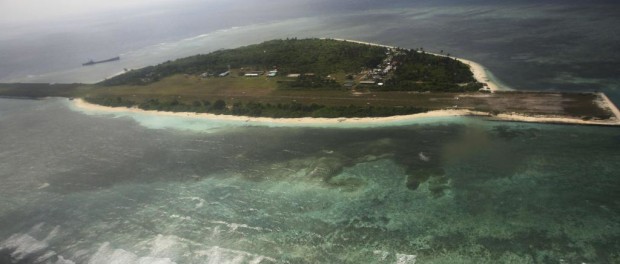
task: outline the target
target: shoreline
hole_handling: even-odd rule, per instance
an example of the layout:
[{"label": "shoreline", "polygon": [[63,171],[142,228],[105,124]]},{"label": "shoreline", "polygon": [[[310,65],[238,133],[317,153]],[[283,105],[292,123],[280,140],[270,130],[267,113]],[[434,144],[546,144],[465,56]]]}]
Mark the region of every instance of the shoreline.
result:
[{"label": "shoreline", "polygon": [[485,116],[489,114],[485,113],[461,109],[461,110],[450,109],[444,110],[436,110],[417,114],[382,117],[364,117],[316,118],[312,117],[290,118],[257,117],[214,114],[210,113],[180,112],[174,112],[150,110],[146,110],[135,107],[109,107],[88,102],[81,98],[76,98],[70,101],[75,108],[88,112],[93,112],[107,114],[120,113],[143,114],[158,116],[193,118],[218,121],[229,121],[246,123],[250,122],[257,123],[302,124],[314,125],[329,124],[369,124],[384,123],[413,120],[426,118],[439,117],[468,116]]},{"label": "shoreline", "polygon": [[[459,61],[469,66],[476,80],[484,85],[489,88],[491,92],[502,91],[509,91],[513,89],[505,87],[501,85],[497,82],[493,81],[489,74],[491,72],[482,65],[476,62],[470,60],[454,57]],[[437,55],[436,53],[432,55]]]},{"label": "shoreline", "polygon": [[[70,101],[78,111],[102,113],[115,113],[144,114],[158,116],[193,118],[217,121],[229,121],[243,123],[250,123],[254,125],[280,124],[293,126],[316,125],[359,124],[388,124],[396,122],[416,121],[427,118],[450,117],[463,117],[467,116],[480,118],[484,120],[497,121],[579,125],[620,126],[620,112],[613,102],[603,93],[599,93],[602,105],[610,110],[613,117],[605,120],[584,120],[576,117],[562,116],[537,116],[514,113],[502,113],[495,115],[488,112],[474,111],[466,109],[450,109],[432,110],[427,112],[415,114],[385,117],[329,118],[315,118],[311,117],[295,118],[280,118],[219,115],[208,113],[182,112],[170,112],[140,109],[136,107],[111,107],[90,103],[80,98]],[[513,90],[494,81],[489,70],[479,63],[470,60],[452,57],[469,66],[476,80],[486,85],[492,92]],[[395,49],[396,47],[380,44],[354,40],[330,38],[334,40]],[[431,55],[447,57],[445,55],[426,52]]]},{"label": "shoreline", "polygon": [[[614,118],[603,120],[585,120],[561,116],[530,116],[514,113],[504,113],[495,115],[485,112],[462,109],[450,109],[434,110],[423,113],[396,116],[382,117],[332,118],[315,118],[311,117],[295,118],[279,118],[224,115],[219,115],[207,113],[183,112],[170,112],[140,109],[136,107],[111,107],[90,103],[80,98],[69,101],[75,108],[74,110],[86,112],[94,112],[100,114],[143,114],[161,117],[178,117],[217,121],[229,121],[243,123],[250,123],[254,125],[280,124],[284,125],[297,126],[329,125],[346,124],[368,125],[375,124],[386,124],[397,122],[422,120],[428,118],[455,117],[476,117],[484,120],[534,123],[557,124],[584,125],[609,126],[620,126],[620,120],[618,115]],[[612,106],[612,111],[616,107]]]},{"label": "shoreline", "polygon": [[[474,76],[473,77],[480,83],[486,84],[486,88],[487,86],[491,92],[502,91],[510,91],[514,89],[506,87],[498,82],[494,81],[489,70],[482,65],[476,62],[469,60],[461,58],[455,57],[451,57],[469,66]],[[396,49],[397,47],[386,45],[374,43],[355,40],[343,39],[335,38],[331,38],[332,40],[348,42],[374,46],[388,48],[392,49]],[[447,57],[446,55],[433,53],[429,52],[424,53],[442,57]],[[324,39],[329,39],[327,38],[321,38]]]}]

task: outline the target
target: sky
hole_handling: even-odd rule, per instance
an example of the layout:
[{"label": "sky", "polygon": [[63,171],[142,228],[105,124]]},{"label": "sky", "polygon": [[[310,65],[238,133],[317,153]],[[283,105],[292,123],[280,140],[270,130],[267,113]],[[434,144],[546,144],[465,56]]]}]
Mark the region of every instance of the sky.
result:
[{"label": "sky", "polygon": [[285,13],[303,14],[305,12],[323,11],[328,12],[367,9],[379,7],[388,7],[400,4],[424,4],[442,2],[451,2],[460,3],[480,0],[389,0],[271,0],[267,1],[247,0],[0,0],[0,24],[29,24],[50,21],[78,19],[95,14],[99,15],[117,11],[135,10],[141,12],[155,8],[180,8],[190,6],[195,6],[202,9],[208,14],[210,8],[204,9],[211,6],[213,9],[242,10],[249,16],[253,12],[259,12],[266,9],[278,11]]},{"label": "sky", "polygon": [[[303,14],[303,11],[310,12],[322,11],[327,12],[381,8],[403,5],[430,4],[462,4],[481,3],[506,4],[524,2],[532,2],[532,0],[493,1],[489,0],[285,0],[258,1],[254,0],[0,0],[0,25],[14,25],[38,23],[52,21],[79,19],[95,14],[99,15],[119,11],[137,10],[141,12],[155,8],[179,8],[183,6],[212,7],[216,9],[222,8],[236,10],[243,10],[248,14],[256,9],[261,10],[267,8],[287,13]],[[556,0],[537,0],[536,2],[551,2]]]},{"label": "sky", "polygon": [[[228,5],[235,6],[241,6],[245,5],[252,6],[268,5],[272,7],[287,10],[296,7],[302,7],[331,6],[339,8],[347,8],[358,9],[365,6],[369,8],[402,4],[460,4],[483,3],[504,4],[529,2],[534,3],[557,2],[565,3],[569,2],[582,3],[584,1],[570,0],[449,0],[313,0],[290,0],[286,1],[280,0],[263,1],[247,0],[0,0],[0,22],[8,23],[30,21],[42,21],[67,17],[125,9],[141,8],[169,4],[184,4],[191,3],[200,5],[209,4],[224,6]],[[617,0],[593,0],[586,3],[613,3]]]},{"label": "sky", "polygon": [[[142,8],[148,6],[155,6],[170,3],[181,2],[173,0],[0,0],[0,23],[15,23],[38,22],[68,18],[123,9],[129,9]],[[213,0],[202,1],[204,2],[213,1]]]}]

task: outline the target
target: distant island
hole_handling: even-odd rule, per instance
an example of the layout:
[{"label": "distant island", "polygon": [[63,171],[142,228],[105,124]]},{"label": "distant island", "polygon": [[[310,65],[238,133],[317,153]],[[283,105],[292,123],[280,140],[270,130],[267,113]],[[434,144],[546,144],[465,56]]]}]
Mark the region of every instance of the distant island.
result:
[{"label": "distant island", "polygon": [[504,91],[486,75],[485,69],[473,62],[453,57],[449,54],[430,54],[421,49],[408,49],[349,40],[331,39],[293,39],[269,41],[259,44],[187,57],[140,69],[131,70],[93,85],[67,84],[44,88],[31,84],[0,84],[0,95],[29,97],[38,96],[61,96],[82,98],[81,105],[88,103],[111,107],[137,108],[148,111],[207,113],[217,115],[269,118],[370,118],[412,115],[429,112],[448,111],[449,115],[476,115],[505,120],[617,125],[620,113],[603,93],[522,92]]}]

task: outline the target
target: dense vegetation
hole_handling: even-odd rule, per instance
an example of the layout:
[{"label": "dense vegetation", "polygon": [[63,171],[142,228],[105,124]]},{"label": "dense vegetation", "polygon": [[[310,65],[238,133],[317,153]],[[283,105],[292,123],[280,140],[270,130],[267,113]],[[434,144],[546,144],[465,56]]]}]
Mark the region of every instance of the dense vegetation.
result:
[{"label": "dense vegetation", "polygon": [[229,68],[236,69],[238,75],[243,76],[244,72],[271,70],[277,68],[280,76],[292,73],[309,73],[314,77],[302,77],[296,80],[281,81],[279,87],[285,89],[319,88],[324,89],[343,89],[343,84],[324,77],[332,74],[342,72],[352,75],[360,73],[362,69],[372,69],[380,66],[384,67],[388,54],[392,57],[390,62],[397,68],[384,77],[384,86],[370,87],[374,90],[393,91],[430,91],[455,92],[476,91],[483,86],[474,79],[468,66],[453,58],[433,55],[413,50],[399,49],[395,52],[386,48],[350,42],[324,39],[287,39],[285,40],[274,40],[230,50],[222,50],[204,55],[198,55],[167,62],[158,65],[130,71],[102,82],[105,86],[126,85],[142,85],[156,82],[163,78],[176,74],[198,74],[207,73],[214,75],[227,71]]},{"label": "dense vegetation", "polygon": [[288,81],[279,81],[279,87],[283,89],[341,89],[344,87],[334,80],[318,76],[301,76],[293,80]]},{"label": "dense vegetation", "polygon": [[468,66],[454,58],[448,57],[431,55],[413,50],[402,50],[398,55],[394,57],[394,61],[398,61],[398,66],[392,77],[387,80],[384,86],[375,88],[379,90],[404,91],[430,91],[453,92],[476,91],[482,88],[482,84],[476,82]]},{"label": "dense vegetation", "polygon": [[385,57],[386,48],[333,40],[307,39],[299,40],[293,39],[274,40],[230,50],[221,50],[209,54],[192,56],[137,70],[133,70],[102,82],[105,85],[120,85],[127,84],[138,85],[153,82],[165,77],[180,73],[189,74],[200,74],[206,72],[218,74],[227,70],[229,66],[236,69],[257,70],[270,70],[276,67],[281,75],[292,73],[313,73],[320,76],[324,76],[338,71],[357,72],[363,67],[376,67]]},{"label": "dense vegetation", "polygon": [[265,104],[253,102],[244,103],[240,102],[235,102],[229,105],[223,100],[217,100],[213,102],[207,100],[201,101],[195,101],[191,104],[186,104],[176,100],[161,102],[156,99],[151,99],[139,104],[129,100],[124,100],[119,97],[115,98],[103,97],[91,97],[85,99],[90,102],[102,105],[116,107],[123,106],[128,107],[137,106],[142,109],[147,110],[206,113],[233,115],[257,117],[289,118],[308,117],[336,118],[341,117],[381,117],[412,114],[425,112],[429,110],[427,109],[409,106],[410,107],[391,107],[357,106],[352,105],[346,106],[328,106],[316,104],[305,105],[299,103],[279,104]]}]

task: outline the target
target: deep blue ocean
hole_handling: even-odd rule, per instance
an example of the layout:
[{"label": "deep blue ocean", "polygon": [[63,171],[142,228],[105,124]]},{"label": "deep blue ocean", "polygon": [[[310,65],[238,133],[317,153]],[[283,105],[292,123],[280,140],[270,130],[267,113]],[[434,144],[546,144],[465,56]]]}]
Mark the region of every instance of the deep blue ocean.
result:
[{"label": "deep blue ocean", "polygon": [[[620,5],[612,1],[520,1],[360,1],[276,1],[265,3],[239,0],[217,5],[195,0],[184,0],[170,5],[158,5],[150,9],[98,14],[94,16],[62,19],[41,25],[19,24],[0,24],[0,30],[7,33],[0,35],[0,82],[96,82],[127,69],[144,67],[176,58],[257,43],[275,38],[298,37],[326,37],[355,39],[409,48],[422,48],[436,52],[442,50],[452,55],[474,60],[490,68],[499,81],[518,90],[605,91],[616,101],[620,101],[620,33]],[[119,55],[122,61],[82,68],[82,62],[111,58]]]},{"label": "deep blue ocean", "polygon": [[[368,127],[291,127],[136,114],[105,114],[79,111],[69,99],[53,98],[41,100],[0,99],[0,263],[429,263],[620,263],[620,128],[496,122],[463,117],[430,118],[414,122]],[[620,65],[620,5],[610,1],[584,3],[521,1],[517,2],[477,1],[452,2],[368,1],[279,1],[264,3],[233,1],[228,5],[211,5],[187,0],[186,4],[165,5],[142,12],[131,11],[60,20],[45,25],[0,24],[0,66],[0,82],[95,82],[122,71],[181,57],[287,37],[325,37],[354,39],[432,51],[440,50],[485,64],[503,84],[517,90],[604,91],[619,103]],[[86,67],[80,65],[87,60],[119,56],[121,61]]]}]

